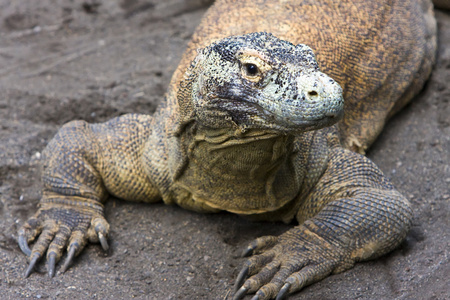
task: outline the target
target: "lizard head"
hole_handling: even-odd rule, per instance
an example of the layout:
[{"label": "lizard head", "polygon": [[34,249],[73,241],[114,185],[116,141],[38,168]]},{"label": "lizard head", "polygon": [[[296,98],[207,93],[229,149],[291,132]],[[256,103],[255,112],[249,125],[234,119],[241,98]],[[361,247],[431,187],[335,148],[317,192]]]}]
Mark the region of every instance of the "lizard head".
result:
[{"label": "lizard head", "polygon": [[320,71],[313,52],[307,45],[295,45],[279,39],[268,33],[253,33],[245,35],[229,37],[218,41],[203,49],[198,50],[198,54],[186,75],[178,97],[178,103],[188,100],[191,118],[207,128],[233,128],[244,132],[249,129],[255,129],[286,134],[293,134],[322,128],[336,123],[343,116],[343,101],[342,90],[338,83]]}]

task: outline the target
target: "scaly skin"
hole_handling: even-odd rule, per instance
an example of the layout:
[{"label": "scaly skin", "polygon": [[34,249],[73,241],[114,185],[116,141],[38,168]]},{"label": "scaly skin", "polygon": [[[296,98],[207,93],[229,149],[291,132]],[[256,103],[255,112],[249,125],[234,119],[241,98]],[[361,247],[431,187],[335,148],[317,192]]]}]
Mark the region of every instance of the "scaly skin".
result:
[{"label": "scaly skin", "polygon": [[294,44],[304,44],[310,46],[315,53],[320,69],[339,83],[344,90],[345,108],[345,116],[339,127],[343,146],[358,152],[363,153],[372,143],[381,131],[388,118],[404,106],[419,92],[430,73],[435,59],[436,43],[436,24],[432,10],[432,3],[428,0],[392,0],[373,1],[361,0],[281,1],[246,1],[225,0],[217,2],[208,10],[196,31],[172,80],[169,92],[176,92],[187,67],[196,55],[196,50],[207,46],[214,41],[230,36],[262,31],[269,32],[281,39],[289,41]]},{"label": "scaly skin", "polygon": [[[375,165],[363,156],[344,148],[363,151],[377,135],[387,116],[407,102],[427,77],[432,63],[435,44],[432,19],[428,7],[423,13],[417,2],[395,1],[386,6],[364,1],[340,2],[340,8],[331,2],[326,6],[290,3],[282,7],[273,0],[255,4],[250,1],[219,1],[207,13],[173,78],[165,101],[153,116],[128,114],[102,124],[91,124],[81,121],[70,122],[62,128],[44,151],[43,193],[38,212],[24,224],[19,233],[19,246],[31,259],[25,275],[30,275],[37,261],[46,254],[49,274],[54,277],[56,264],[67,249],[68,254],[62,270],[66,270],[88,241],[101,243],[104,249],[108,249],[109,226],[103,215],[103,204],[109,195],[133,201],[173,203],[198,212],[228,211],[258,220],[298,221],[299,225],[278,237],[262,237],[250,244],[244,254],[250,255],[236,281],[236,300],[248,293],[256,293],[256,299],[281,298],[325,277],[351,268],[355,262],[378,257],[397,247],[405,237],[411,224],[412,214],[409,203],[389,182]],[[306,40],[317,51],[318,63],[310,47],[297,42]],[[244,34],[259,28],[276,34],[258,33]],[[343,94],[346,99],[346,115],[340,124],[344,109]],[[336,81],[318,70],[324,70],[336,77]],[[36,240],[31,250],[27,244]],[[229,22],[237,17],[240,22]]]}]

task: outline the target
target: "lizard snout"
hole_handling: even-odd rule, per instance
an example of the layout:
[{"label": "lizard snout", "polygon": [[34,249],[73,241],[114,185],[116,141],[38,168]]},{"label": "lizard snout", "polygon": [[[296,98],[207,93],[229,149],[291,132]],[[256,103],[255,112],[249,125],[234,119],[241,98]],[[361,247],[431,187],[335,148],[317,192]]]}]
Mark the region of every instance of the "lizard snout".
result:
[{"label": "lizard snout", "polygon": [[300,108],[307,110],[303,112],[307,115],[306,116],[314,119],[329,118],[336,118],[341,117],[343,113],[344,103],[342,92],[342,89],[338,83],[330,77],[323,73],[318,71],[315,71],[308,74],[303,74],[297,77],[297,86],[299,91],[302,95],[302,103],[298,103]]}]

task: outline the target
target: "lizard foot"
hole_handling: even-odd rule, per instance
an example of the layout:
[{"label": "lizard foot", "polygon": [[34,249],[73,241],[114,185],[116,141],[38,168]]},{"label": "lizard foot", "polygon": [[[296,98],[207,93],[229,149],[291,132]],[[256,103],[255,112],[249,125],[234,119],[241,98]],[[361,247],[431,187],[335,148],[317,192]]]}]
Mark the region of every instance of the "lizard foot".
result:
[{"label": "lizard foot", "polygon": [[243,268],[237,278],[235,287],[236,291],[233,300],[242,299],[247,293],[256,293],[252,299],[284,299],[287,295],[298,291],[304,287],[325,278],[333,272],[337,273],[352,267],[354,262],[347,253],[338,241],[328,241],[304,226],[298,226],[277,237],[270,236],[257,239],[244,251],[244,255],[253,255],[244,264]]},{"label": "lizard foot", "polygon": [[[55,274],[56,264],[60,259],[66,247],[68,254],[60,272],[65,272],[70,265],[74,257],[80,253],[88,242],[100,242],[105,252],[109,247],[107,242],[107,238],[109,231],[109,225],[104,218],[100,206],[96,207],[89,205],[64,205],[52,203],[42,203],[40,208],[35,215],[30,218],[19,230],[18,244],[22,251],[29,257],[30,263],[25,273],[25,277],[28,277],[33,271],[38,261],[46,254],[48,275],[52,278]],[[35,241],[34,246],[30,250],[29,243]]]}]

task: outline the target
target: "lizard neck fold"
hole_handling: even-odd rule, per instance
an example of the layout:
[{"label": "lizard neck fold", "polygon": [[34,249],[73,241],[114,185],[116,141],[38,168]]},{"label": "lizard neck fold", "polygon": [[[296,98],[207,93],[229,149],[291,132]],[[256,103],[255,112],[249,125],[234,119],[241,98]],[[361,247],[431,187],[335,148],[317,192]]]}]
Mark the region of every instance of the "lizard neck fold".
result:
[{"label": "lizard neck fold", "polygon": [[294,136],[277,134],[270,132],[258,130],[250,130],[245,133],[228,129],[208,129],[192,124],[181,134],[179,146],[184,154],[183,165],[178,166],[177,171],[173,173],[175,186],[186,191],[184,198],[176,200],[180,205],[186,207],[186,203],[191,203],[193,209],[204,206],[241,214],[254,214],[277,210],[291,201],[297,196],[301,184],[293,166],[292,155]]}]

